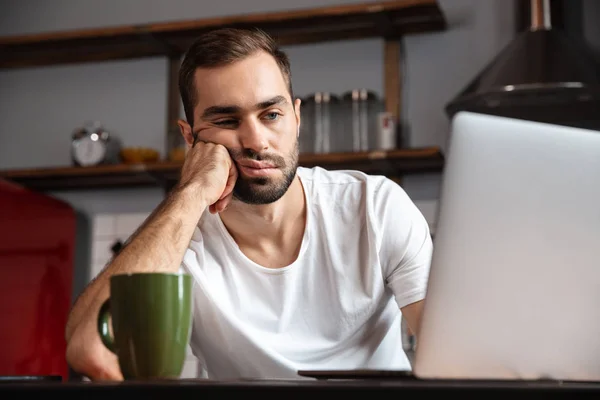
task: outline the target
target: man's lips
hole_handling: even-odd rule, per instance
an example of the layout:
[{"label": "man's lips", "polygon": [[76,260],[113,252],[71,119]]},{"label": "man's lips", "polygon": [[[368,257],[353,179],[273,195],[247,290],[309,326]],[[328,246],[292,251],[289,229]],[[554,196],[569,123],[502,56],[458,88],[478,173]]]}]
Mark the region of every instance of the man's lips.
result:
[{"label": "man's lips", "polygon": [[258,177],[264,176],[268,175],[272,173],[277,169],[275,165],[271,163],[267,162],[263,162],[252,160],[243,160],[236,162],[238,168],[244,175]]},{"label": "man's lips", "polygon": [[247,168],[258,169],[275,168],[275,165],[271,163],[252,160],[242,160],[237,162],[238,165]]}]

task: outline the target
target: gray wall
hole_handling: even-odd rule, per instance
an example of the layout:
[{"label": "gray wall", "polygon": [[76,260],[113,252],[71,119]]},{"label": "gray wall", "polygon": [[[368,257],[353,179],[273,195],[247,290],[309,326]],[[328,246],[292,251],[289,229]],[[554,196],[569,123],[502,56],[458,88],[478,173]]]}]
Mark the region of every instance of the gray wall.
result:
[{"label": "gray wall", "polygon": [[[159,58],[0,71],[0,169],[68,165],[70,135],[73,129],[88,120],[99,120],[128,146],[143,145],[163,150],[166,109],[166,60]],[[403,104],[405,121],[409,129],[410,146],[446,145],[448,124],[443,107],[481,67],[513,37],[513,3],[506,0],[441,0],[440,4],[450,24],[447,32],[414,36],[405,39],[404,92]],[[369,0],[301,0],[287,1],[264,0],[242,1],[162,0],[0,0],[0,35],[9,35],[215,16],[363,2]],[[291,47],[287,49],[292,61],[293,82],[299,96],[319,90],[342,92],[355,87],[366,87],[382,94],[382,42],[377,39]],[[162,193],[159,189],[56,193],[86,213],[148,211],[160,201]],[[415,199],[436,198],[439,182],[439,175],[409,177],[404,185]]]}]

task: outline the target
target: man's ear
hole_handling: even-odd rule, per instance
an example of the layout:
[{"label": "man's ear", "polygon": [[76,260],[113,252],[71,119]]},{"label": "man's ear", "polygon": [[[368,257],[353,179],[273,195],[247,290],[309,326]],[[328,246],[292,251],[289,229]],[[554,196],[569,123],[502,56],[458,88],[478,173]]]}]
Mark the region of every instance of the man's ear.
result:
[{"label": "man's ear", "polygon": [[179,127],[181,134],[189,148],[193,147],[194,141],[194,137],[193,135],[191,126],[185,120],[179,119],[177,123]]},{"label": "man's ear", "polygon": [[294,102],[294,108],[297,124],[297,137],[299,137],[300,131],[301,117],[300,113],[301,105],[301,99],[297,98],[296,99]]}]

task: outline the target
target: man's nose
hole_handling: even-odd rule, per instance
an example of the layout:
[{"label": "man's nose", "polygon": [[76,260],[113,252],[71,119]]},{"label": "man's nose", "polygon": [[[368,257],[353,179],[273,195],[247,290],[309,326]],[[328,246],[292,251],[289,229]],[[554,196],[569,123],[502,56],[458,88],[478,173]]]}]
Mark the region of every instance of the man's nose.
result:
[{"label": "man's nose", "polygon": [[245,120],[239,128],[238,132],[240,143],[243,148],[252,150],[259,153],[268,149],[268,144],[266,128],[258,121],[254,119]]}]

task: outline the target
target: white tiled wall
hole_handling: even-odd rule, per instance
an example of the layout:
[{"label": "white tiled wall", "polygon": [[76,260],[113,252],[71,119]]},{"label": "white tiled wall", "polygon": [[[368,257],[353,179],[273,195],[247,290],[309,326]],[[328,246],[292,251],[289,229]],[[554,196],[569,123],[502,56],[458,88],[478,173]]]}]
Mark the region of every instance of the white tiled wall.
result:
[{"label": "white tiled wall", "polygon": [[97,275],[103,267],[110,259],[112,255],[111,247],[119,240],[124,243],[128,238],[141,224],[147,217],[149,213],[137,213],[133,214],[98,214],[94,216],[92,226],[92,267],[91,271],[93,276]]},{"label": "white tiled wall", "polygon": [[[93,217],[92,224],[92,247],[91,252],[90,279],[94,278],[102,270],[113,254],[111,248],[118,240],[124,243],[136,230],[144,221],[148,217],[149,213],[123,213],[121,214],[98,214]],[[196,378],[198,371],[198,362],[188,346],[188,354],[181,377],[182,378]]]}]

